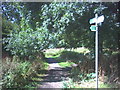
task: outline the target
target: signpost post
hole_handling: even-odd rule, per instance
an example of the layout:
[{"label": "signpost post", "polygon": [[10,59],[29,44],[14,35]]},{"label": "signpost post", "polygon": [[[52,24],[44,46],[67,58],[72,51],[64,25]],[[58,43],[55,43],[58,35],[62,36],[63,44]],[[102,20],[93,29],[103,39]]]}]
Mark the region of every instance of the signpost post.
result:
[{"label": "signpost post", "polygon": [[95,18],[91,19],[90,19],[89,23],[91,24],[95,23],[95,25],[91,25],[90,29],[92,30],[90,31],[95,31],[96,32],[95,35],[95,66],[96,80],[96,89],[98,90],[98,23],[100,23],[104,21],[104,16],[103,15],[99,17],[98,18],[98,14],[95,14]]},{"label": "signpost post", "polygon": [[[96,21],[95,26],[96,24],[96,29],[95,42],[95,54],[96,52],[95,57],[95,68],[96,72],[95,70],[96,74],[96,89],[98,89],[98,26],[97,25],[98,23]],[[95,16],[96,20],[98,17],[98,15],[96,13]]]}]

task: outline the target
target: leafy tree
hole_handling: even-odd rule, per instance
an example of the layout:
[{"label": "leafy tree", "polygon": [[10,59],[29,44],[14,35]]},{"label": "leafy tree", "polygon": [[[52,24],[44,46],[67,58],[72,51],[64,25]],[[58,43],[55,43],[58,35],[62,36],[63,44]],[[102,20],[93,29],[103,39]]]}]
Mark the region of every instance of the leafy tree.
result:
[{"label": "leafy tree", "polygon": [[[30,33],[34,31],[40,31],[37,29],[41,29],[40,33],[41,32],[43,32],[44,35],[46,31],[47,36],[48,36],[46,41],[48,41],[47,45],[49,45],[49,48],[54,47],[59,47],[74,48],[82,46],[84,46],[91,49],[92,50],[94,50],[94,41],[95,43],[94,36],[94,32],[91,32],[89,28],[90,27],[89,23],[89,19],[93,17],[94,17],[94,13],[96,12],[100,15],[104,14],[105,18],[105,20],[102,26],[99,27],[99,37],[100,51],[102,52],[104,48],[108,48],[114,50],[116,50],[116,46],[117,48],[118,46],[117,42],[119,42],[119,24],[115,21],[117,21],[117,17],[116,10],[118,9],[117,4],[118,3],[85,3],[77,2],[79,3],[60,2],[48,3],[47,4],[43,3],[37,3],[39,4],[33,3],[4,3],[3,6],[3,16],[7,17],[10,20],[15,22],[19,21],[19,25],[20,27],[19,32],[16,31],[17,33],[22,32],[27,32],[29,28],[30,30]],[[36,11],[36,13],[34,13],[34,9],[30,6],[35,7]],[[18,15],[12,15],[13,12],[17,14]],[[11,7],[9,10],[8,7],[9,6]],[[116,8],[111,8],[111,6],[114,7]],[[20,21],[19,18],[16,17],[20,17]],[[13,10],[11,13],[12,8]],[[39,17],[38,15],[39,13]],[[31,25],[30,23],[31,21]],[[108,32],[109,30],[109,34]]]},{"label": "leafy tree", "polygon": [[[52,3],[49,5],[44,5],[42,9],[42,15],[43,23],[43,27],[46,27],[49,31],[55,40],[54,39],[53,43],[57,42],[57,46],[72,47],[77,48],[75,47],[83,46],[93,49],[94,47],[94,32],[91,32],[89,28],[90,27],[89,22],[88,22],[90,18],[94,17],[94,13],[96,13],[97,12],[99,16],[103,14],[104,14],[105,18],[105,20],[102,26],[99,27],[99,36],[100,42],[99,40],[100,46],[100,50],[102,53],[103,48],[107,48],[111,49],[112,48],[115,50],[117,46],[117,43],[118,37],[116,36],[119,31],[119,26],[116,21],[117,17],[116,10],[117,12],[117,3],[80,3],[82,2],[74,3],[61,2],[59,3]],[[115,8],[111,8],[111,6],[113,7]],[[109,30],[109,34],[108,32]]]},{"label": "leafy tree", "polygon": [[5,46],[6,50],[11,52],[13,55],[17,55],[23,58],[25,58],[32,59],[36,57],[36,55],[40,54],[40,53],[43,49],[47,48],[49,44],[48,43],[47,38],[48,40],[48,34],[46,30],[43,29],[45,28],[37,28],[37,31],[34,31],[33,29],[26,27],[28,28],[24,28],[27,30],[16,31],[11,33],[9,37],[10,38],[6,38],[4,41],[8,44]]},{"label": "leafy tree", "polygon": [[[77,32],[74,31],[79,31],[76,33],[80,32],[78,33],[84,33],[84,30],[80,28],[86,27],[81,23],[79,22],[81,21],[79,21],[85,13],[85,10],[87,10],[87,7],[85,7],[85,4],[81,3],[66,3],[62,2],[64,3],[51,3],[49,6],[45,5],[43,6],[42,10],[43,14],[42,12],[42,18],[44,22],[43,23],[43,27],[44,27],[48,28],[50,33],[51,33],[51,37],[52,35],[56,40],[52,42],[60,43],[59,44],[59,46],[64,46],[64,45],[68,47],[75,47],[79,45],[76,45],[76,41],[77,42],[81,39],[78,39],[78,35],[73,34]],[[76,36],[77,38],[77,39],[75,38]],[[85,21],[87,21],[86,19]],[[73,38],[75,39],[72,39]]]},{"label": "leafy tree", "polygon": [[24,13],[21,9],[19,5],[19,3],[16,3],[18,6],[15,7],[18,8],[20,12],[19,12],[21,15],[21,20],[19,25],[19,29],[13,30],[12,31],[10,34],[7,35],[10,37],[4,38],[4,43],[8,43],[7,44],[5,47],[6,50],[11,52],[14,55],[18,55],[19,57],[31,59],[35,58],[38,54],[40,54],[43,49],[47,48],[49,44],[48,39],[49,39],[47,29],[44,29],[44,27],[38,27],[38,24],[36,27],[36,31],[31,28],[28,22],[29,20],[29,16],[30,18],[29,14],[27,18],[25,18]]},{"label": "leafy tree", "polygon": [[2,6],[3,17],[10,21],[14,22],[15,23],[20,24],[20,22],[23,16],[24,16],[24,18],[28,20],[28,23],[32,29],[37,30],[35,29],[36,27],[36,22],[39,22],[41,25],[40,21],[41,23],[42,21],[39,16],[41,15],[41,9],[42,5],[46,4],[50,4],[46,2],[47,3],[43,2],[4,2],[3,1]]},{"label": "leafy tree", "polygon": [[[29,24],[31,27],[32,28],[35,30],[36,26],[36,24],[38,21],[41,26],[42,21],[40,17],[41,15],[41,11],[42,5],[47,4],[49,4],[49,2],[25,2],[24,5],[26,9],[26,11],[29,11],[30,16],[29,20]],[[33,7],[34,7],[34,8],[33,9]],[[26,17],[26,16],[25,15],[25,17]]]},{"label": "leafy tree", "polygon": [[20,9],[19,8],[22,8],[23,6],[23,4],[22,4],[18,6],[20,7],[18,8],[17,9],[18,5],[19,4],[21,3],[17,2],[19,3],[9,2],[2,2],[2,16],[5,18],[7,18],[5,19],[19,24],[19,22],[21,19]]},{"label": "leafy tree", "polygon": [[[4,18],[2,18],[2,39],[6,38],[10,38],[9,37],[8,35],[12,32],[17,31],[15,30],[19,30],[19,26],[17,24],[13,23],[8,20],[7,20]],[[4,43],[3,45],[2,43],[2,51],[5,55],[6,53],[10,54],[10,52],[6,52],[5,47],[8,43]]]},{"label": "leafy tree", "polygon": [[2,18],[2,38],[7,37],[8,34],[11,34],[9,33],[15,30],[16,29],[20,29],[17,27],[20,27],[16,24],[14,24],[4,18]]}]

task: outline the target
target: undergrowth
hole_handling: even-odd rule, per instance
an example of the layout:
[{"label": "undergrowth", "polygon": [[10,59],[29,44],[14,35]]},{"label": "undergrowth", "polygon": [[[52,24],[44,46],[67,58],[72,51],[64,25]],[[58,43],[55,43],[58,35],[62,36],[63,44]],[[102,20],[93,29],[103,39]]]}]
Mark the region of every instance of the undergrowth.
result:
[{"label": "undergrowth", "polygon": [[47,64],[40,60],[29,61],[19,60],[21,59],[16,56],[12,57],[14,58],[5,58],[2,62],[2,81],[0,82],[2,85],[2,87],[3,89],[8,88],[27,88],[35,86],[35,82],[31,82],[32,78],[42,69],[44,69],[48,67]]}]

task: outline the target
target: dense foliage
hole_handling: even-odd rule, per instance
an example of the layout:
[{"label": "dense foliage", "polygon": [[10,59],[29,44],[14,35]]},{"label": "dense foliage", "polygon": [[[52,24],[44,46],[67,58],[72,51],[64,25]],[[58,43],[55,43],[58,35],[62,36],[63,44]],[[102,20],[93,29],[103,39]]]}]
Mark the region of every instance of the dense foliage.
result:
[{"label": "dense foliage", "polygon": [[[76,47],[81,46],[79,40],[81,39],[77,39],[76,41],[76,37],[80,37],[79,36],[80,33],[82,37],[82,34],[85,34],[83,29],[81,28],[84,28],[84,24],[80,23],[83,20],[81,20],[83,15],[85,15],[85,10],[86,12],[87,8],[84,8],[86,4],[84,3],[68,3],[62,2],[64,3],[52,3],[49,5],[44,5],[42,9],[42,14],[41,18],[43,19],[43,27],[47,27],[50,32],[51,36],[56,39],[53,39],[54,44],[58,47]],[[87,21],[86,19],[85,21]]]},{"label": "dense foliage", "polygon": [[61,52],[61,54],[59,58],[64,61],[68,60],[73,62],[78,63],[84,60],[86,60],[86,57],[82,54],[76,52],[70,51],[65,51]]},{"label": "dense foliage", "polygon": [[[118,12],[120,11],[118,8],[118,3],[114,2],[107,3],[107,2],[86,3],[86,2],[63,2],[41,3],[43,2],[38,3],[16,2],[15,3],[11,2],[4,2],[3,4],[2,2],[3,20],[3,26],[2,24],[3,31],[2,36],[3,34],[3,48],[7,51],[11,52],[12,55],[16,55],[20,58],[23,58],[19,60],[23,61],[25,62],[19,62],[19,63],[13,60],[9,63],[5,63],[5,67],[8,69],[5,69],[3,77],[4,80],[3,87],[13,87],[17,86],[18,87],[27,85],[28,81],[33,73],[35,73],[31,67],[34,69],[34,65],[38,65],[35,68],[37,67],[42,68],[39,63],[35,62],[34,64],[31,62],[25,61],[23,60],[27,60],[31,59],[33,62],[36,58],[40,57],[41,52],[49,48],[63,47],[64,48],[75,48],[83,46],[87,48],[91,51],[89,53],[83,54],[78,53],[69,51],[65,51],[56,53],[52,53],[51,55],[60,55],[60,58],[64,60],[68,60],[78,64],[77,68],[74,70],[74,74],[75,74],[81,78],[83,79],[84,75],[80,76],[79,76],[80,72],[77,71],[81,71],[83,73],[89,73],[90,69],[94,69],[94,47],[95,42],[94,37],[95,37],[95,33],[90,31],[89,27],[90,27],[89,21],[92,17],[93,19],[96,12],[99,16],[104,15],[105,17],[105,21],[101,24],[99,24],[99,53],[100,51],[99,58],[99,71],[101,75],[102,76],[103,76],[107,75],[110,79],[112,81],[117,80],[115,81],[116,83],[119,78],[115,75],[117,71],[117,62],[118,60],[117,55],[119,58],[120,42],[120,30],[119,28],[120,24],[117,19],[118,19]],[[92,78],[92,74],[85,74],[85,77],[90,78]],[[114,64],[110,63],[114,61]],[[10,69],[7,67],[10,66]],[[115,57],[113,57],[114,55],[115,53]],[[106,65],[104,64],[109,63]],[[25,81],[24,83],[22,82]]]},{"label": "dense foliage", "polygon": [[[21,29],[20,30],[24,29],[25,30],[32,27],[33,31],[37,31],[36,26],[44,28],[43,33],[45,29],[48,32],[51,39],[49,43],[49,47],[51,48],[56,47],[77,48],[76,47],[84,46],[92,50],[93,50],[94,46],[94,32],[91,32],[89,28],[90,26],[89,22],[90,18],[93,18],[95,13],[97,12],[99,16],[102,15],[106,16],[105,17],[105,20],[103,24],[99,28],[99,44],[100,52],[107,48],[113,51],[117,50],[116,46],[117,47],[119,48],[119,31],[118,14],[119,10],[118,9],[118,3],[105,3],[107,2],[101,3],[83,3],[79,2],[75,3],[76,2],[71,3],[67,2],[62,2],[44,3],[22,3],[18,2],[20,3],[4,3],[2,4],[3,8],[2,7],[3,13],[3,17],[6,17],[8,21],[9,20],[15,23],[15,22],[21,25]],[[19,23],[21,23],[22,18],[23,18],[28,22],[29,26],[30,27],[24,28],[22,26],[27,22],[23,22],[22,21],[23,25]],[[11,13],[12,9],[14,13],[14,14]],[[33,13],[34,9],[37,12]],[[30,8],[34,6],[36,8]],[[110,8],[113,7],[115,8]]]},{"label": "dense foliage", "polygon": [[30,82],[34,76],[38,73],[38,71],[45,68],[47,66],[44,64],[45,63],[39,60],[35,60],[31,62],[22,60],[15,56],[14,55],[13,59],[9,58],[5,58],[2,64],[2,68],[4,68],[2,72],[3,72],[2,75],[2,81],[1,79],[0,84],[2,84],[3,89],[10,88],[26,88],[35,84],[36,83],[32,83]]},{"label": "dense foliage", "polygon": [[17,31],[10,34],[9,38],[5,39],[5,42],[8,43],[5,48],[7,49],[5,50],[10,50],[13,55],[17,55],[21,57],[29,57],[29,58],[33,56],[34,57],[40,53],[43,49],[47,48],[48,44],[47,40],[46,39],[48,38],[46,34],[47,34],[44,29],[40,28],[40,29],[36,31],[32,31],[32,29],[28,29],[24,31],[17,32]]},{"label": "dense foliage", "polygon": [[[104,48],[112,49],[113,51],[117,49],[118,45],[119,41],[118,43],[119,35],[118,37],[119,31],[119,23],[117,22],[118,10],[118,4],[116,3],[77,3],[73,2],[75,3],[61,2],[63,3],[56,2],[58,3],[52,3],[48,5],[44,5],[42,9],[42,15],[43,23],[43,27],[47,27],[50,32],[55,40],[53,39],[54,44],[58,47],[62,47],[75,48],[80,46],[84,46],[89,48],[92,50],[94,47],[94,32],[91,32],[89,28],[90,27],[89,22],[90,18],[93,18],[95,13],[97,12],[99,16],[102,15],[106,16],[105,17],[105,20],[102,26],[99,27],[99,35],[100,41],[99,39],[100,47],[99,46],[101,52],[102,52]],[[115,8],[111,8],[112,5]],[[57,46],[56,44],[57,42]],[[112,11],[109,11],[110,10]]]},{"label": "dense foliage", "polygon": [[[12,29],[11,32],[9,32],[6,36],[5,38],[5,36],[3,37],[4,43],[5,46],[3,47],[7,50],[5,51],[9,51],[14,55],[18,55],[20,57],[28,59],[32,59],[39,55],[43,49],[46,49],[49,45],[49,38],[50,40],[47,29],[43,28],[45,27],[39,27],[37,22],[36,24],[36,28],[35,29],[37,30],[33,30],[30,26],[28,22],[30,17],[29,14],[27,18],[23,16],[25,15],[24,10],[23,11],[20,7],[20,4],[19,3],[15,3],[13,4],[11,5],[14,6],[15,4],[16,8],[20,11],[21,17],[22,15],[20,22],[19,21],[19,25],[20,23],[19,28],[15,28],[15,26],[14,27],[12,26],[11,27],[10,29]],[[11,24],[9,25],[16,25],[11,23],[9,23],[4,25],[2,26],[6,27],[2,29],[4,29],[4,32],[8,32],[9,28],[7,30],[7,27],[5,25],[9,26],[7,25]],[[4,24],[6,22],[2,23]],[[17,5],[19,6],[16,6]]]},{"label": "dense foliage", "polygon": [[8,34],[9,36],[9,34],[17,29],[20,29],[17,27],[19,26],[10,22],[12,21],[9,21],[4,18],[2,20],[2,38],[7,37]]}]

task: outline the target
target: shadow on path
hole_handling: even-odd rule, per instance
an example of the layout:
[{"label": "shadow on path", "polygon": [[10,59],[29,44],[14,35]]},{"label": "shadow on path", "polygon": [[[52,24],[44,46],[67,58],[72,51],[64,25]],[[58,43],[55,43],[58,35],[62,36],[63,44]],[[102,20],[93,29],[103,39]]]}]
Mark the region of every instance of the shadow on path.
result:
[{"label": "shadow on path", "polygon": [[54,58],[46,58],[46,62],[50,64],[53,63],[59,63],[63,61],[58,61]]},{"label": "shadow on path", "polygon": [[63,86],[62,80],[63,82],[63,80],[67,80],[67,76],[68,78],[70,74],[69,72],[71,69],[71,67],[63,68],[60,66],[59,67],[58,61],[52,58],[47,58],[46,60],[49,64],[49,69],[47,73],[48,73],[47,76],[45,76],[39,77],[43,79],[43,81],[40,81],[40,86],[39,84],[38,88],[62,88]]}]

